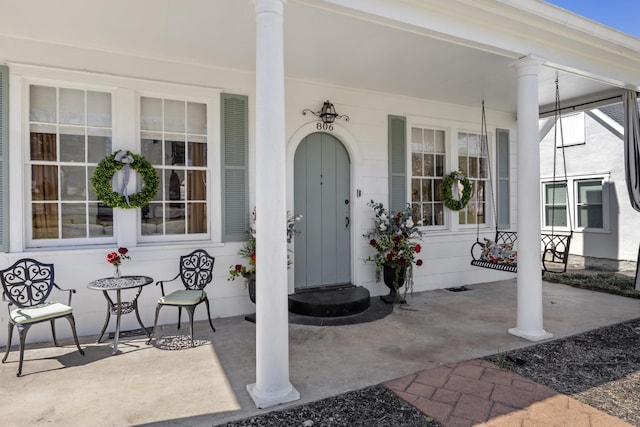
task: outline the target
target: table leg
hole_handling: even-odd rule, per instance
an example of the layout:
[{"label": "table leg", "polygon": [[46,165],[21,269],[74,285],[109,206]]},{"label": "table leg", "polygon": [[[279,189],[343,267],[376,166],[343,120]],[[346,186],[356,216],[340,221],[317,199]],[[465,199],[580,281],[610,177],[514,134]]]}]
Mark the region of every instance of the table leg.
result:
[{"label": "table leg", "polygon": [[110,319],[110,315],[113,308],[113,306],[105,290],[104,292],[105,296],[107,300],[107,312],[105,321],[102,330],[96,343],[100,343],[105,333]]},{"label": "table leg", "polygon": [[121,298],[121,290],[117,288],[116,293],[117,297],[116,314],[116,328],[114,338],[113,353],[114,355],[117,353],[117,349],[119,337],[120,329],[120,322],[122,309]]}]

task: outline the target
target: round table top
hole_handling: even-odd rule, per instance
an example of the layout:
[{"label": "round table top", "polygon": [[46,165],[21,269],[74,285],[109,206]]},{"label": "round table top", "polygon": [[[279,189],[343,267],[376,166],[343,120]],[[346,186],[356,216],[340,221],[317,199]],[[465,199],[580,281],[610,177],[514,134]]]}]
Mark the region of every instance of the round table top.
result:
[{"label": "round table top", "polygon": [[140,287],[147,285],[153,282],[153,278],[146,276],[141,276],[131,275],[129,276],[122,276],[118,278],[114,277],[102,278],[90,282],[87,286],[89,289],[102,290],[113,290],[126,289]]}]

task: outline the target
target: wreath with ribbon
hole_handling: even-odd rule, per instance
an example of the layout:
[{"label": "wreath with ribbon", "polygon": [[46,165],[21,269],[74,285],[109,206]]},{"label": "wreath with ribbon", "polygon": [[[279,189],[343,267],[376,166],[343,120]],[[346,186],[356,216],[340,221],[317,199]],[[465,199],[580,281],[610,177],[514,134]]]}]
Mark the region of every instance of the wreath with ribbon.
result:
[{"label": "wreath with ribbon", "polygon": [[[444,205],[451,210],[458,211],[464,208],[468,203],[472,195],[473,187],[470,181],[463,175],[461,171],[455,171],[444,177],[442,185],[442,197],[444,201]],[[453,188],[455,184],[458,194],[458,198],[454,197]]]},{"label": "wreath with ribbon", "polygon": [[[101,202],[110,207],[132,209],[147,206],[151,200],[155,197],[158,191],[160,179],[156,171],[149,161],[142,156],[127,151],[121,150],[102,159],[98,164],[90,181],[94,191]],[[141,177],[143,181],[143,185],[140,191],[133,194],[128,194],[126,188],[129,181],[130,170],[136,171]],[[112,181],[115,174],[122,169],[124,173],[122,188],[121,193],[112,190]]]}]

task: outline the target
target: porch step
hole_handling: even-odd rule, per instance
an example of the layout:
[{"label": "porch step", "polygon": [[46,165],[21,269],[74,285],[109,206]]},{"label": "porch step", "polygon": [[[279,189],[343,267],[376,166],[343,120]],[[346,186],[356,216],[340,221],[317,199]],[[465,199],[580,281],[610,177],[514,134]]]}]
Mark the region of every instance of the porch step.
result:
[{"label": "porch step", "polygon": [[342,286],[330,287],[299,292],[289,295],[289,312],[297,314],[315,317],[334,317],[347,316],[363,312],[369,308],[370,302],[370,292],[365,288],[352,285],[340,285]]}]

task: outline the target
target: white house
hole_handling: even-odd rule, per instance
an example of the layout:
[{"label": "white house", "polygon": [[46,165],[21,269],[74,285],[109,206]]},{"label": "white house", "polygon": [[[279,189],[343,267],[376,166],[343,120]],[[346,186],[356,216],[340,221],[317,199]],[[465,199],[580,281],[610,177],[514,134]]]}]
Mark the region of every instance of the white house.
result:
[{"label": "white house", "polygon": [[[259,407],[296,399],[297,393],[288,380],[287,295],[308,284],[299,279],[312,269],[340,271],[340,278],[320,276],[322,281],[347,280],[380,296],[385,286],[375,281],[373,267],[363,261],[371,252],[363,234],[371,227],[373,213],[367,204],[371,199],[396,209],[410,202],[424,223],[423,266],[415,269],[415,290],[420,291],[508,278],[509,273],[471,267],[469,250],[477,235],[491,237],[497,225],[519,232],[517,325],[505,325],[513,334],[537,341],[551,336],[543,327],[539,252],[540,222],[539,113],[553,105],[555,76],[561,80],[565,102],[576,105],[640,89],[640,40],[536,0],[216,0],[164,1],[0,0],[1,125],[2,216],[0,268],[27,256],[55,264],[58,284],[79,289],[72,302],[80,335],[96,335],[104,319],[104,296],[85,287],[89,281],[113,274],[104,256],[117,247],[128,247],[132,259],[121,266],[126,274],[146,274],[157,280],[175,276],[178,257],[200,247],[216,257],[214,283],[207,288],[215,317],[233,316],[254,310],[241,283],[227,281],[229,266],[238,263],[249,214],[254,205],[258,213],[257,379],[248,389]],[[161,176],[161,192],[143,209],[113,209],[100,205],[88,182],[99,160],[121,148],[146,157]],[[287,271],[286,212],[301,206],[309,212],[301,225],[309,235],[334,236],[335,248],[327,247]],[[461,167],[480,192],[461,213],[443,208],[438,189],[443,177]],[[319,110],[327,99],[349,120],[339,119],[327,128],[304,109]],[[150,285],[141,292],[140,307],[144,323],[151,323],[159,289]],[[486,105],[490,154],[484,159],[478,148],[482,100]],[[47,328],[35,328],[28,337],[33,341],[49,338]],[[493,214],[487,186],[494,186],[499,215]],[[314,178],[322,177],[323,193],[313,193]],[[175,313],[164,310],[160,322],[175,322]],[[138,326],[134,316],[124,316],[123,328]],[[133,173],[130,194],[140,189],[139,176]],[[339,254],[340,267],[322,269]],[[311,163],[295,160],[308,148]],[[325,243],[307,240],[306,251]],[[0,343],[6,340],[5,329],[0,327]],[[301,204],[305,190],[312,196]],[[201,320],[205,310],[195,310]]]},{"label": "white house", "polygon": [[[569,264],[577,266],[621,270],[634,270],[640,241],[640,215],[631,207],[625,179],[623,106],[621,101],[581,111],[564,112],[562,116],[562,136],[555,116],[541,119],[541,163],[542,231],[566,233],[573,230]],[[554,175],[554,150],[555,154],[555,180]]]}]

